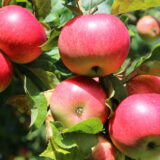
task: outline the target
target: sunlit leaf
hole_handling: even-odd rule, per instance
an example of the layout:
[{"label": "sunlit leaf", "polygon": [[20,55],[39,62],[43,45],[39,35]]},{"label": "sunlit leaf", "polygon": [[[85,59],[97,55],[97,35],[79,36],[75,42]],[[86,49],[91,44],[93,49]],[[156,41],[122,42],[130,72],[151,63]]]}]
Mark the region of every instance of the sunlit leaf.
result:
[{"label": "sunlit leaf", "polygon": [[18,111],[25,114],[30,115],[30,109],[27,96],[25,95],[15,95],[17,96],[10,97],[6,102],[6,104],[9,104],[17,108]]},{"label": "sunlit leaf", "polygon": [[116,15],[119,14],[133,11],[142,9],[146,9],[154,7],[156,7],[160,6],[160,1],[158,0],[153,0],[155,1],[151,0],[116,0],[113,5],[112,8],[112,14]]}]

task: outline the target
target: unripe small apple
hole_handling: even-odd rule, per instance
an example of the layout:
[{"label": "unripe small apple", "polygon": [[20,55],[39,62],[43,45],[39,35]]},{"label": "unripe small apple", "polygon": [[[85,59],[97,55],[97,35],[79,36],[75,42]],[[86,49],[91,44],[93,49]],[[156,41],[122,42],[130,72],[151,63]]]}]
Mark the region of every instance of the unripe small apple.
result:
[{"label": "unripe small apple", "polygon": [[141,18],[140,18],[138,22],[137,23],[136,27],[138,32],[142,39],[149,42],[156,41],[160,36],[160,22],[155,18],[151,16],[145,16]]},{"label": "unripe small apple", "polygon": [[17,63],[27,63],[32,61],[36,59],[42,52],[42,50],[38,47],[41,45],[46,41],[46,36],[44,28],[30,11],[26,9],[16,5],[11,5],[0,8],[0,48],[11,60]]},{"label": "unripe small apple", "polygon": [[102,136],[98,136],[98,142],[96,146],[92,148],[92,155],[90,160],[119,160],[117,159],[116,158],[115,148],[112,146],[111,142],[109,142],[106,138]]},{"label": "unripe small apple", "polygon": [[141,160],[156,160],[156,158],[160,156],[160,94],[150,93],[146,93],[148,94],[136,94],[129,96],[120,103],[115,112],[115,115],[110,119],[109,124],[109,133],[113,143],[121,152],[134,159]]},{"label": "unripe small apple", "polygon": [[137,76],[132,79],[127,83],[127,87],[128,93],[129,95],[141,93],[156,93],[160,94],[160,77],[151,75],[139,75]]},{"label": "unripe small apple", "polygon": [[70,127],[77,123],[90,118],[97,118],[104,124],[108,118],[109,110],[105,104],[105,99],[106,101],[107,96],[104,90],[99,83],[94,80],[91,78],[83,76],[77,76],[65,80],[58,85],[54,90],[52,95],[51,98],[50,104],[54,119],[60,121],[64,124],[65,127]]},{"label": "unripe small apple", "polygon": [[13,72],[12,65],[6,56],[4,55],[0,52],[0,92],[4,91],[10,83],[12,78]]},{"label": "unripe small apple", "polygon": [[129,34],[127,29],[120,19],[114,16],[109,14],[97,14],[93,15],[86,15],[78,16],[70,20],[63,28],[60,34],[58,44],[59,46],[59,50],[62,60],[67,67],[73,72],[80,75],[85,75],[89,76],[94,77],[104,76],[112,73],[119,69],[125,60],[127,56],[129,51],[130,41]]}]

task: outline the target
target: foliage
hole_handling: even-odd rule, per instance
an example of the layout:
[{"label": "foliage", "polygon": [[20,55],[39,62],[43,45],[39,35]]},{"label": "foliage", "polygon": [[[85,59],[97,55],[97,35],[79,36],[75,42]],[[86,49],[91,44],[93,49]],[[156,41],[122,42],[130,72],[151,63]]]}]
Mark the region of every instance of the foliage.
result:
[{"label": "foliage", "polygon": [[[94,0],[93,1],[91,6],[91,0],[79,0],[81,12],[76,6],[76,2],[73,0],[4,0],[0,0],[1,7],[8,4],[16,4],[24,7],[30,10],[43,25],[46,31],[48,40],[41,47],[43,54],[36,60],[28,64],[17,64],[13,63],[14,69],[14,76],[12,81],[8,88],[4,92],[0,93],[0,101],[1,105],[0,110],[0,137],[3,137],[0,146],[0,159],[7,159],[18,155],[21,160],[25,159],[18,150],[23,147],[27,149],[29,153],[27,156],[29,160],[51,159],[58,160],[67,160],[71,159],[78,160],[88,159],[91,153],[91,149],[97,142],[97,133],[102,132],[104,135],[107,132],[102,125],[97,119],[90,119],[80,123],[66,130],[60,122],[55,122],[49,123],[53,134],[49,140],[48,147],[45,141],[45,121],[49,108],[47,108],[47,100],[45,97],[45,91],[52,89],[53,90],[60,82],[75,74],[66,68],[60,58],[58,48],[58,38],[61,30],[65,23],[73,17],[85,13],[107,13],[117,15],[126,25],[130,34],[131,42],[129,55],[124,63],[117,72],[102,79],[101,82],[104,87],[109,94],[109,98],[105,102],[112,104],[114,107],[109,106],[113,113],[115,108],[127,95],[127,91],[124,83],[128,81],[131,77],[133,72],[144,63],[149,61],[160,60],[159,51],[160,53],[160,40],[150,43],[143,41],[138,34],[135,26],[138,19],[146,14],[155,15],[158,19],[160,16],[158,12],[159,11],[160,1],[142,0],[98,0],[100,1]],[[28,107],[28,109],[23,109],[22,105]],[[44,157],[38,157],[39,154]],[[28,122],[30,122],[30,126],[29,128]],[[13,147],[13,151],[9,150]],[[125,160],[129,160],[127,156]],[[21,98],[23,94],[25,97]]]}]

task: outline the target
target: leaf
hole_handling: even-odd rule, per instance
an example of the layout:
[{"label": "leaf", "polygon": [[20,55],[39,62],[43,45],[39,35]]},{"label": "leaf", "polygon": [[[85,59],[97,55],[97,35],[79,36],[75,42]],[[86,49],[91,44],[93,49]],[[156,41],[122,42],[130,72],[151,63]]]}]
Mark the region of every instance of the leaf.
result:
[{"label": "leaf", "polygon": [[47,88],[52,88],[53,89],[54,88],[60,83],[55,74],[51,72],[43,70],[40,68],[27,68],[31,70],[30,71],[34,73],[42,82]]},{"label": "leaf", "polygon": [[64,4],[64,6],[71,10],[76,16],[78,16],[83,15],[82,11],[79,10],[76,6],[72,5]]},{"label": "leaf", "polygon": [[45,17],[50,13],[51,7],[51,0],[33,0],[33,2],[35,9],[37,17],[41,18],[40,17],[46,18]]},{"label": "leaf", "polygon": [[158,44],[152,47],[152,54],[148,60],[149,61],[154,61],[155,60],[160,61],[160,44]]},{"label": "leaf", "polygon": [[50,37],[41,47],[41,48],[43,51],[47,51],[52,49],[58,46],[58,37],[60,33],[60,31],[53,30]]},{"label": "leaf", "polygon": [[90,134],[78,133],[68,133],[63,135],[64,141],[65,142],[69,142],[73,141],[74,143],[77,147],[75,147],[68,149],[63,149],[56,145],[56,144],[53,137],[51,139],[46,150],[39,156],[42,156],[47,157],[56,160],[83,160],[89,158],[91,154],[91,148],[97,144],[97,135]]},{"label": "leaf", "polygon": [[[112,7],[113,0],[108,0],[110,1],[106,0],[100,0],[96,1],[98,0],[93,0],[91,8],[92,9],[92,13],[95,9],[97,5],[98,10],[94,13],[109,13],[110,15],[111,11],[111,5]],[[84,6],[85,10],[89,12],[90,4],[91,0],[82,0],[82,5]]]},{"label": "leaf", "polygon": [[45,97],[43,93],[41,93],[29,78],[25,77],[25,86],[24,84],[25,91],[28,97],[29,103],[31,110],[31,122],[30,126],[32,126],[34,123],[36,128],[42,127],[41,126],[43,123],[46,117],[47,113],[47,102]]},{"label": "leaf", "polygon": [[66,7],[62,4],[65,4],[65,0],[51,0],[51,11],[43,21],[43,22],[48,23],[54,24],[52,25],[59,27],[57,28],[61,27],[69,20],[74,16],[72,12]]},{"label": "leaf", "polygon": [[142,9],[146,9],[154,7],[156,7],[160,6],[160,1],[158,0],[153,0],[155,1],[151,0],[116,0],[112,6],[112,14],[116,15],[119,14],[133,11]]},{"label": "leaf", "polygon": [[69,149],[77,146],[72,140],[68,141],[68,139],[64,140],[64,139],[61,134],[61,133],[56,127],[54,124],[54,123],[55,122],[51,123],[50,124],[52,130],[53,138],[56,144],[57,145],[62,148],[65,149]]},{"label": "leaf", "polygon": [[30,115],[30,107],[28,103],[28,99],[26,95],[18,95],[10,97],[9,98],[6,102],[6,104],[9,104],[17,108],[18,111],[24,114]]},{"label": "leaf", "polygon": [[101,78],[100,79],[100,83],[103,87],[105,90],[107,94],[107,98],[108,97],[105,102],[106,106],[110,109],[110,113],[109,117],[110,117],[114,114],[114,110],[112,106],[113,106],[111,100],[114,96],[115,95],[115,91],[113,87],[112,83],[107,77],[103,77]]},{"label": "leaf", "polygon": [[97,139],[97,135],[93,134],[79,133],[68,133],[64,135],[65,139],[68,139],[69,141],[72,140],[77,144],[78,148],[74,148],[78,151],[77,152],[75,155],[73,151],[72,150],[71,155],[74,156],[70,159],[68,160],[74,160],[72,159],[76,160],[74,159],[79,160],[83,160],[89,158],[91,154],[91,148],[95,146],[96,145],[98,141]]},{"label": "leaf", "polygon": [[77,123],[79,124],[76,124],[70,128],[64,130],[63,133],[79,132],[84,133],[92,134],[96,134],[100,132],[101,130],[102,132],[103,126],[103,125],[99,119],[95,118],[91,118],[87,120],[84,120],[84,121]]},{"label": "leaf", "polygon": [[116,77],[112,75],[109,75],[108,77],[109,79],[112,83],[113,87],[115,91],[115,96],[118,100],[120,102],[128,96],[128,93],[126,87],[124,87],[124,86],[121,80],[120,80]]},{"label": "leaf", "polygon": [[97,144],[97,135],[84,133],[72,132],[64,132],[62,134],[60,130],[63,129],[63,125],[59,122],[57,121],[50,123],[52,130],[52,134],[53,136],[51,137],[47,148],[40,156],[48,157],[55,160],[83,160],[91,156],[91,148]]}]

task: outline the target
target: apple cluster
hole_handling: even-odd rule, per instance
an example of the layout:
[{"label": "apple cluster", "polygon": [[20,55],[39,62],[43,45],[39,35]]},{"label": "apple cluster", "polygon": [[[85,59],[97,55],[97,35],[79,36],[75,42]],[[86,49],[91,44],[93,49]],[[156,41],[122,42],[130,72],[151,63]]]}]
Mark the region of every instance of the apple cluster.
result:
[{"label": "apple cluster", "polygon": [[136,25],[137,30],[142,39],[147,42],[152,42],[157,40],[160,36],[160,23],[159,19],[157,19],[153,17],[148,15],[149,16],[144,16],[138,20],[137,24]]},{"label": "apple cluster", "polygon": [[[58,42],[58,45],[61,58],[65,65],[73,72],[78,75],[65,80],[60,83],[54,90],[52,94],[50,103],[51,109],[54,119],[62,122],[65,127],[70,127],[77,123],[90,118],[98,118],[104,125],[109,117],[109,109],[106,105],[105,102],[108,96],[106,92],[103,87],[99,83],[99,77],[107,76],[118,70],[125,60],[128,55],[130,44],[130,39],[128,31],[125,25],[116,17],[112,15],[108,14],[97,14],[93,15],[86,15],[78,16],[74,18],[67,22],[61,31]],[[115,160],[115,149],[109,141],[105,137],[99,136],[98,140],[98,144],[93,148],[92,160]]]},{"label": "apple cluster", "polygon": [[13,73],[13,69],[11,61],[20,64],[28,63],[36,59],[42,52],[42,50],[38,47],[41,45],[46,41],[46,35],[45,31],[43,27],[33,14],[28,10],[22,7],[15,5],[11,5],[0,8],[0,60],[1,64],[0,65],[1,70],[0,71],[0,92],[1,92],[6,89],[9,84],[11,81]]},{"label": "apple cluster", "polygon": [[106,76],[118,70],[127,57],[129,51],[130,41],[128,31],[124,24],[115,16],[107,14],[97,14],[93,15],[84,15],[76,17],[67,22],[61,31],[58,42],[59,50],[61,58],[64,63],[70,70],[78,75],[67,79],[61,82],[54,90],[51,97],[50,106],[54,119],[62,122],[65,127],[70,127],[86,119],[96,117],[104,124],[108,124],[106,128],[109,134],[111,140],[107,140],[107,138],[100,135],[98,137],[98,142],[96,146],[92,148],[92,155],[90,160],[118,160],[116,152],[118,150],[123,154],[134,159],[143,160],[153,160],[160,156],[160,106],[160,79],[158,76],[150,75],[137,75],[137,70],[134,78],[131,79],[126,85],[129,96],[122,101],[117,107],[113,116],[109,118],[110,111],[105,103],[108,96],[102,85],[100,85],[98,77]]}]

